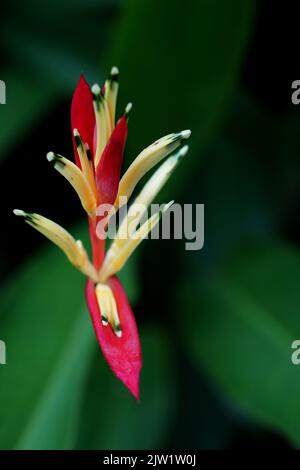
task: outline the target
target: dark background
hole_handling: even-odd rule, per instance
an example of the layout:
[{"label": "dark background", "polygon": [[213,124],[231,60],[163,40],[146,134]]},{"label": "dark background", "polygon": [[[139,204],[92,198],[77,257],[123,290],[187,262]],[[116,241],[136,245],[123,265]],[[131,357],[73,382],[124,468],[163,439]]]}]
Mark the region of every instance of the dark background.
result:
[{"label": "dark background", "polygon": [[[300,78],[300,62],[298,57],[299,9],[293,1],[281,3],[228,0],[172,2],[98,0],[39,3],[34,1],[9,3],[2,12],[0,77],[7,83],[7,104],[0,107],[1,203],[1,260],[0,337],[7,343],[7,364],[0,367],[0,448],[134,448],[297,448],[300,441],[299,412],[300,369],[290,362],[292,340],[300,338],[300,290],[299,220],[300,198],[300,109],[291,103],[291,83]],[[86,240],[87,228],[74,193],[47,163],[45,156],[50,149],[73,158],[69,119],[72,91],[82,71],[91,84],[104,79],[112,64],[120,66],[119,115],[127,101],[134,101],[125,166],[147,144],[169,132],[191,127],[190,152],[157,200],[205,204],[205,247],[199,252],[185,252],[183,241],[147,241],[128,264],[122,278],[134,308],[141,332],[144,358],[140,404],[136,404],[109,371],[93,337],[90,325],[77,326],[87,315],[83,293],[84,279],[73,271],[61,254],[37,233],[12,216],[15,207],[44,214]]]}]

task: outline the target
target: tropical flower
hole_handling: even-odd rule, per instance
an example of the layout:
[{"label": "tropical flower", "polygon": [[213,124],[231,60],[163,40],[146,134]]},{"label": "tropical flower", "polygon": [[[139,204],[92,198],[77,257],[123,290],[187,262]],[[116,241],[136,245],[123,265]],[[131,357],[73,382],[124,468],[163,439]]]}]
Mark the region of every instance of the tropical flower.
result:
[{"label": "tropical flower", "polygon": [[[51,152],[47,154],[47,159],[69,182],[78,194],[82,205],[88,216],[92,255],[91,262],[81,240],[76,240],[64,228],[52,221],[36,213],[29,213],[16,209],[13,213],[24,218],[26,222],[44,235],[59,247],[66,255],[71,263],[87,277],[86,290],[86,298],[96,336],[105,357],[112,370],[138,400],[139,396],[139,378],[142,362],[140,342],[135,319],[123,288],[116,275],[139,244],[151,231],[172,202],[163,206],[161,210],[142,223],[144,210],[135,210],[136,207],[147,209],[176,166],[181,157],[187,153],[187,146],[180,145],[191,135],[188,130],[168,135],[158,140],[142,151],[120,179],[121,168],[128,129],[128,118],[132,105],[128,104],[122,117],[115,123],[115,116],[118,87],[118,69],[113,67],[109,77],[101,88],[96,84],[90,88],[82,75],[73,95],[71,110],[71,125],[75,159],[76,164],[58,154]],[[114,211],[118,210],[131,195],[140,179],[155,165],[180,147],[178,151],[163,162],[144,187],[128,210],[126,218],[120,223],[117,234],[105,254],[105,231],[112,215],[113,211],[109,209],[103,225],[104,216],[100,209],[105,205],[109,205]]]}]

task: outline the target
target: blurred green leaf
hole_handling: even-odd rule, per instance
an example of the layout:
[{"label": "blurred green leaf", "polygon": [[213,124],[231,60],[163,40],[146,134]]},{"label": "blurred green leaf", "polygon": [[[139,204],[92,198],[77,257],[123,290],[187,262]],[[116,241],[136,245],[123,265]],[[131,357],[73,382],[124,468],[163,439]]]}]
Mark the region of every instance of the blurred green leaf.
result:
[{"label": "blurred green leaf", "polygon": [[134,102],[134,111],[130,118],[129,160],[148,144],[167,133],[188,128],[192,128],[191,154],[168,184],[168,193],[174,195],[174,190],[178,191],[186,179],[193,176],[199,160],[199,153],[219,128],[227,110],[230,97],[238,81],[242,61],[251,28],[253,13],[253,0],[209,0],[188,0],[184,2],[177,0],[166,0],[162,2],[158,0],[128,0],[125,6],[120,26],[116,29],[112,39],[114,45],[112,52],[108,57],[111,64],[111,56],[120,67],[121,73],[120,90],[121,104],[120,111],[124,107],[126,99]]},{"label": "blurred green leaf", "polygon": [[[300,255],[294,249],[278,244],[270,244],[250,247],[237,253],[235,258],[220,272],[205,279],[195,278],[184,287],[180,293],[180,302],[179,317],[182,325],[185,325],[186,341],[192,356],[238,406],[255,418],[275,429],[288,435],[296,444],[300,445],[299,405],[300,382],[299,368],[291,363],[291,343],[300,337],[300,318],[299,314],[300,296],[299,284],[300,274]],[[188,311],[189,315],[186,322],[182,323],[183,314]]]},{"label": "blurred green leaf", "polygon": [[[75,10],[76,11],[88,11],[91,13],[95,8],[104,7],[115,6],[119,4],[121,0],[64,0],[63,2],[60,0],[52,0],[51,5],[47,5],[47,13],[51,16],[55,17],[57,15],[61,12],[73,14]],[[45,14],[45,7],[37,0],[27,0],[26,5],[21,3],[21,4],[16,0],[12,0],[12,4],[16,3],[15,4],[19,6],[20,13],[23,14],[29,11],[34,15],[41,17]],[[55,19],[60,20],[60,17]]]},{"label": "blurred green leaf", "polygon": [[57,0],[46,6],[36,0],[31,0],[25,4],[13,0],[3,10],[2,25],[0,37],[2,64],[2,70],[0,79],[5,81],[7,89],[7,104],[0,107],[0,158],[27,133],[31,126],[47,113],[50,106],[55,104],[68,93],[71,99],[71,93],[77,83],[80,73],[84,73],[88,79],[93,81],[102,79],[100,58],[106,46],[107,33],[115,17],[119,0],[90,0],[86,2],[81,0],[61,2]]},{"label": "blurred green leaf", "polygon": [[203,154],[205,161],[201,168],[197,185],[190,185],[189,194],[189,202],[197,203],[200,201],[205,203],[205,239],[209,241],[203,250],[192,254],[186,258],[197,271],[211,265],[217,263],[227,254],[235,251],[237,243],[243,240],[249,241],[268,237],[276,232],[279,216],[278,212],[279,184],[275,189],[271,184],[272,177],[268,175],[265,166],[265,157],[271,144],[276,147],[282,136],[282,132],[255,100],[251,99],[246,93],[237,95],[232,111],[228,116],[225,128],[220,134],[208,147]]},{"label": "blurred green leaf", "polygon": [[95,346],[94,336],[86,310],[79,315],[74,316],[74,321],[73,332],[69,335],[60,360],[56,364],[55,370],[50,378],[44,392],[40,397],[30,420],[16,446],[17,449],[49,449],[53,450],[58,449],[72,449],[76,438],[78,424],[79,408],[89,362],[91,358],[91,354]]},{"label": "blurred green leaf", "polygon": [[81,449],[154,449],[164,445],[173,422],[176,400],[176,384],[174,378],[174,367],[171,347],[167,337],[160,328],[148,327],[141,331],[141,339],[144,363],[141,378],[141,400],[138,404],[128,392],[111,373],[106,364],[100,364],[98,354],[90,371],[90,377],[87,385],[80,425],[80,433],[77,447]]},{"label": "blurred green leaf", "polygon": [[[250,156],[252,161],[252,166],[256,173],[256,177],[262,181],[264,194],[261,198],[263,205],[267,195],[269,202],[269,215],[265,214],[266,218],[273,217],[274,221],[282,223],[292,211],[298,212],[299,198],[300,171],[299,164],[299,141],[298,137],[300,124],[299,114],[294,111],[284,114],[272,112],[252,95],[244,93],[237,95],[236,104],[233,108],[232,114],[226,127],[227,136],[234,144],[243,150],[240,165],[244,162],[245,157]],[[229,163],[228,167],[232,169],[233,173],[239,174]],[[257,184],[252,189],[253,193],[257,191]],[[257,204],[253,204],[256,210],[260,210]],[[257,198],[257,194],[252,196]]]},{"label": "blurred green leaf", "polygon": [[[7,449],[18,447],[31,448],[61,449],[72,445],[77,428],[78,406],[85,377],[85,373],[89,368],[90,363],[88,359],[92,346],[96,344],[87,308],[84,308],[86,319],[82,319],[84,302],[84,278],[68,262],[64,255],[56,247],[52,246],[36,254],[29,261],[2,289],[0,299],[0,338],[5,341],[7,348],[7,364],[0,367],[0,419],[1,423],[0,436],[0,448]],[[123,277],[124,283],[130,294],[136,294],[134,268],[131,263],[130,269],[124,270]],[[70,231],[77,237],[86,241],[88,230],[86,223]],[[32,229],[24,225],[19,231]],[[98,361],[103,360],[98,349]]]},{"label": "blurred green leaf", "polygon": [[[60,2],[56,0],[46,7],[36,0],[32,0],[24,5],[18,5],[8,11],[6,19],[1,30],[1,45],[9,55],[14,57],[16,67],[30,73],[32,77],[38,76],[42,84],[46,82],[56,86],[59,91],[72,90],[78,79],[81,72],[95,80],[99,80],[100,58],[106,45],[107,33],[114,19],[119,0],[94,0],[85,2],[78,0],[74,2],[66,1]],[[24,15],[27,21],[24,23]]]},{"label": "blurred green leaf", "polygon": [[39,253],[23,270],[16,274],[9,284],[1,291],[0,324],[0,333],[7,346],[7,365],[0,370],[1,383],[0,392],[0,417],[2,424],[0,432],[0,448],[14,448],[17,444],[19,439],[29,424],[42,396],[47,393],[47,388],[52,385],[50,377],[54,376],[57,365],[62,359],[65,348],[69,341],[69,334],[77,320],[80,307],[83,303],[83,279],[68,263],[64,256],[54,246],[43,253]]},{"label": "blurred green leaf", "polygon": [[135,252],[130,258],[123,268],[118,274],[118,276],[122,283],[125,287],[127,296],[132,304],[136,303],[139,299],[140,292],[141,288],[140,283],[140,278],[138,275],[138,252]]},{"label": "blurred green leaf", "polygon": [[199,179],[199,187],[195,187],[195,192],[191,191],[191,200],[198,203],[201,194],[201,201],[205,202],[205,238],[209,241],[204,249],[189,257],[189,261],[198,264],[204,257],[209,257],[209,263],[218,262],[227,253],[234,252],[237,242],[257,239],[268,236],[274,232],[276,218],[274,214],[278,210],[274,205],[273,200],[266,188],[262,170],[248,148],[239,144],[235,141],[227,138],[218,138],[207,154],[207,158]]}]

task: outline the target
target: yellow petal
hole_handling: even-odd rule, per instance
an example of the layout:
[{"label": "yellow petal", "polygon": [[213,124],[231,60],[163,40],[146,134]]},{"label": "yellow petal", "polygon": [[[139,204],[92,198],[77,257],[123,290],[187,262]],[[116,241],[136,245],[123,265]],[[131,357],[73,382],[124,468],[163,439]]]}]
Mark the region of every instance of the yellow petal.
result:
[{"label": "yellow petal", "polygon": [[170,157],[158,168],[145,185],[130,207],[128,211],[127,215],[121,223],[116,237],[116,241],[119,247],[125,243],[127,238],[131,236],[144,214],[147,208],[151,203],[167,181],[183,156],[185,156],[188,150],[188,146],[186,145],[177,151],[176,154]]},{"label": "yellow petal", "polygon": [[99,283],[96,286],[95,291],[99,307],[100,308],[102,324],[106,327],[109,323],[117,337],[122,337],[122,332],[115,299],[112,290],[107,284]]},{"label": "yellow petal", "polygon": [[74,128],[73,132],[76,145],[81,165],[81,169],[89,184],[93,192],[95,199],[97,199],[97,192],[95,180],[93,171],[92,166],[91,154],[86,150],[89,150],[88,144],[84,144],[82,140],[78,130]]},{"label": "yellow petal", "polygon": [[98,84],[94,84],[91,89],[93,98],[93,104],[95,113],[96,121],[96,140],[97,140],[95,156],[94,161],[95,168],[97,168],[101,158],[102,154],[107,142],[107,125],[108,121],[107,118],[107,114],[105,102],[105,98],[102,93],[102,91]]},{"label": "yellow petal", "polygon": [[109,115],[111,130],[115,127],[115,120],[116,104],[118,92],[119,85],[118,83],[119,71],[117,67],[113,67],[110,73],[110,77],[106,80],[105,85],[105,98]]},{"label": "yellow petal", "polygon": [[119,198],[122,196],[129,198],[138,182],[145,174],[148,171],[160,161],[174,151],[182,142],[184,140],[190,138],[191,131],[187,130],[181,132],[170,134],[158,140],[142,151],[130,166],[123,176],[120,182],[118,194],[114,205],[119,208]]},{"label": "yellow petal", "polygon": [[138,246],[147,236],[153,229],[159,221],[163,213],[166,212],[173,203],[173,200],[169,203],[164,205],[163,209],[157,213],[153,214],[139,229],[135,231],[132,235],[120,249],[118,245],[118,240],[114,241],[108,251],[105,258],[101,269],[99,273],[99,277],[102,282],[105,282],[107,278],[121,270],[124,265],[128,259]]}]

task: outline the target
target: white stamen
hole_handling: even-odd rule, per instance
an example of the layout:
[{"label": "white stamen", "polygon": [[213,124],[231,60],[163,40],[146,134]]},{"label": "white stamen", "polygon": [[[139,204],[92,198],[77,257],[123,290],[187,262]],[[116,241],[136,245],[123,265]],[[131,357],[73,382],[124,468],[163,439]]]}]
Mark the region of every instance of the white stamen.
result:
[{"label": "white stamen", "polygon": [[118,75],[119,74],[119,70],[118,67],[114,66],[113,66],[110,73],[112,76]]},{"label": "white stamen", "polygon": [[119,338],[123,337],[122,336],[122,331],[120,330],[116,331],[115,329],[114,331],[115,335]]},{"label": "white stamen", "polygon": [[181,134],[182,138],[187,139],[189,138],[191,134],[191,130],[185,130],[181,132]]},{"label": "white stamen", "polygon": [[55,158],[55,156],[53,152],[48,152],[46,156],[47,160],[50,162],[54,160]]},{"label": "white stamen", "polygon": [[129,102],[126,107],[125,110],[125,114],[129,114],[130,110],[131,112],[132,106],[133,106],[131,102]]},{"label": "white stamen", "polygon": [[25,216],[26,214],[23,210],[15,209],[14,208],[13,213],[17,216]]}]

